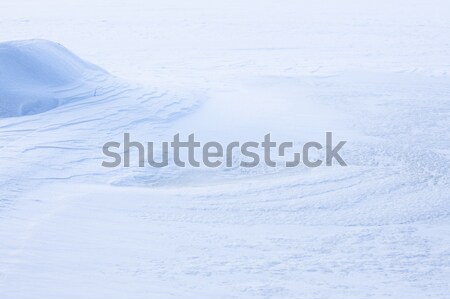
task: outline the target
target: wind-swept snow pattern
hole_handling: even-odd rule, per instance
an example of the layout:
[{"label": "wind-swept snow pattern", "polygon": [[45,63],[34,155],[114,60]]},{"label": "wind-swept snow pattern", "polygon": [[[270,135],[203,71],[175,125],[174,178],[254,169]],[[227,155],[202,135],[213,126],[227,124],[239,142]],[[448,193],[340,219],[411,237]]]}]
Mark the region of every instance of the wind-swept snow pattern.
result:
[{"label": "wind-swept snow pattern", "polygon": [[[449,62],[450,10],[444,1],[422,4],[417,1],[381,1],[369,9],[359,1],[332,2],[269,1],[212,5],[201,0],[146,4],[133,0],[124,6],[115,1],[94,0],[51,4],[61,14],[53,16],[36,4],[0,4],[0,174],[0,298],[16,298],[450,298],[450,141]],[[125,132],[139,142],[169,142],[176,132],[185,138],[193,132],[202,142],[261,141],[267,132],[277,141],[322,141],[327,131],[332,131],[337,140],[348,140],[342,152],[348,167],[236,167],[200,168],[104,167],[103,143],[122,140]]]},{"label": "wind-swept snow pattern", "polygon": [[[0,59],[10,72],[4,75],[6,92],[2,98],[5,114],[0,120],[2,160],[1,182],[6,203],[13,195],[5,193],[7,190],[24,191],[23,187],[35,186],[49,180],[63,181],[73,179],[89,182],[101,181],[106,183],[115,178],[114,174],[110,174],[100,165],[103,158],[102,143],[122,137],[123,133],[129,131],[139,136],[150,136],[158,134],[172,122],[193,110],[200,104],[202,96],[183,92],[184,98],[172,91],[147,88],[118,79],[92,64],[83,61],[58,44],[42,40],[30,40],[2,44],[5,49],[15,49],[1,52]],[[125,177],[136,170],[115,169]],[[26,174],[31,175],[27,181],[16,180]],[[36,165],[43,168],[36,172]],[[34,114],[27,116],[25,110]]]}]

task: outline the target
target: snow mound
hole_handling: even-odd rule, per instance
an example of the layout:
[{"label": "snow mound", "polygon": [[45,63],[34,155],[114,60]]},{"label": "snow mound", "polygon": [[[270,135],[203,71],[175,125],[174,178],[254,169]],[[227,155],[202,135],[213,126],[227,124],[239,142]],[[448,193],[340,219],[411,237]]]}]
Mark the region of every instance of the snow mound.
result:
[{"label": "snow mound", "polygon": [[73,101],[95,95],[96,84],[109,76],[107,72],[100,68],[79,58],[60,44],[45,40],[32,39],[34,40],[15,41],[0,43],[0,118],[35,114],[44,112]]}]

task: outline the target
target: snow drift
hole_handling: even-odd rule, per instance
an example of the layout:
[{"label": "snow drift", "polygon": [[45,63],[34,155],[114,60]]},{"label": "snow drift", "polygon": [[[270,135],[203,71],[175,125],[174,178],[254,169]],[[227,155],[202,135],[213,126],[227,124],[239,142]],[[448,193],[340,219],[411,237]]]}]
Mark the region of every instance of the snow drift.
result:
[{"label": "snow drift", "polygon": [[[33,99],[40,96],[43,104],[54,98],[59,108],[23,117],[0,117],[0,298],[259,298],[449,298],[450,264],[450,161],[448,69],[449,59],[450,9],[436,10],[437,5],[383,1],[372,7],[352,1],[330,7],[331,1],[284,1],[282,6],[275,1],[227,3],[196,1],[169,1],[147,5],[142,1],[131,1],[118,5],[117,1],[66,1],[59,10],[55,1],[17,1],[0,10],[1,38],[49,35],[91,53],[92,62],[100,60],[123,76],[150,84],[151,88],[115,78],[73,56],[57,44],[39,41],[7,43],[1,47],[0,96],[10,92],[15,98],[0,97],[13,115],[32,114]],[[103,143],[120,140],[127,131],[135,141],[161,143],[178,132],[184,137],[193,132],[203,141],[250,141],[270,131],[277,141],[308,141],[327,130],[349,142],[345,152],[346,168],[272,168],[234,169],[101,167]],[[186,93],[184,89],[207,92],[207,99]]]},{"label": "snow drift", "polygon": [[5,42],[0,43],[0,117],[10,117],[35,114],[44,112],[73,101],[95,95],[96,84],[101,78],[109,76],[107,72],[96,66],[81,59],[59,44],[48,40],[32,40]]}]

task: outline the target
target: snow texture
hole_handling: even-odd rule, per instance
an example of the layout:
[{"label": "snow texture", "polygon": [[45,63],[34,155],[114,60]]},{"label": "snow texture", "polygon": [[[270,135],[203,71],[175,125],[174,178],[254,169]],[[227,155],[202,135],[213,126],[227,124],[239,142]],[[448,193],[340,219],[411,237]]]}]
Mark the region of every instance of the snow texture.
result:
[{"label": "snow texture", "polygon": [[[0,275],[0,298],[41,298],[450,298],[450,103],[449,99],[450,33],[450,9],[448,1],[283,1],[179,1],[103,0],[35,1],[18,0],[0,2]],[[103,168],[102,145],[109,141],[120,141],[126,131],[138,142],[169,141],[176,132],[184,136],[194,132],[200,141],[260,141],[269,131],[276,141],[293,141],[297,145],[310,140],[323,141],[325,131],[333,131],[335,140],[348,140],[342,154],[349,166],[309,168],[258,167],[180,168],[171,165],[162,169],[130,167]]]}]

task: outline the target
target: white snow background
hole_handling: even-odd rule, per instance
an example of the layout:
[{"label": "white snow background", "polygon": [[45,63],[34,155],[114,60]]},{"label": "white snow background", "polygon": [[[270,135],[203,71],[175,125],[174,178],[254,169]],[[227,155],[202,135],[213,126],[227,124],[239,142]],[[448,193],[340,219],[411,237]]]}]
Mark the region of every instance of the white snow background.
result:
[{"label": "white snow background", "polygon": [[[445,0],[351,1],[231,1],[1,0],[0,16],[0,298],[329,298],[450,298],[450,2]],[[174,133],[195,134],[202,141],[261,140],[269,131],[275,141],[323,141],[326,131],[333,131],[335,140],[348,140],[341,154],[350,166],[287,169],[282,167],[232,168],[103,168],[102,145],[129,132],[137,141],[170,141]]]}]

